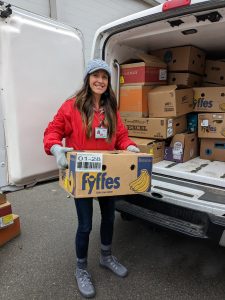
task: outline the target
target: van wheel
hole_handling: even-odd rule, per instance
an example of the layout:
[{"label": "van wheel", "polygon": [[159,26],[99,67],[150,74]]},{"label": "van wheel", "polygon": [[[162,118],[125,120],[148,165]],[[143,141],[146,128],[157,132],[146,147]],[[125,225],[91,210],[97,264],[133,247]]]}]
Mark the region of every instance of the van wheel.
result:
[{"label": "van wheel", "polygon": [[126,221],[130,221],[134,220],[134,217],[131,215],[127,213],[123,212],[120,213],[121,215],[122,220]]}]

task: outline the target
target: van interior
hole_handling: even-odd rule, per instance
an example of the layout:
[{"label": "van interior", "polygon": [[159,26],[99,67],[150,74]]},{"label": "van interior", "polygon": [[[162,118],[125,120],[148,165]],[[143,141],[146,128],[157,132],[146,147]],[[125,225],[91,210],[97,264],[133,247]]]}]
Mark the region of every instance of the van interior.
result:
[{"label": "van interior", "polygon": [[[206,52],[206,57],[212,59],[225,59],[225,8],[221,8],[197,13],[187,13],[181,16],[171,17],[163,20],[163,13],[158,14],[158,20],[154,21],[155,16],[149,19],[149,23],[138,27],[130,21],[131,29],[122,31],[112,35],[108,39],[103,50],[106,59],[112,66],[114,59],[120,64],[136,58],[136,54],[140,52],[151,54],[151,51],[165,48],[190,45],[200,48]],[[225,162],[203,160],[198,157],[184,163],[176,163],[169,161],[162,161],[155,164],[153,168],[154,173],[173,177],[214,186],[225,187]],[[115,90],[118,77],[118,71],[113,69],[112,83]]]}]

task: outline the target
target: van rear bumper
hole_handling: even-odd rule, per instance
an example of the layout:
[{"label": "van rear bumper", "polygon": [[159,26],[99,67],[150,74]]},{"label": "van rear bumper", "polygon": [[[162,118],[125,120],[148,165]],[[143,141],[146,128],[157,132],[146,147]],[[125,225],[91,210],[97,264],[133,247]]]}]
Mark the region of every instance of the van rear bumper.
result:
[{"label": "van rear bumper", "polygon": [[221,216],[217,216],[212,214],[168,203],[143,195],[132,195],[124,196],[123,198],[116,202],[116,210],[124,216],[132,216],[136,218],[141,219],[155,225],[169,229],[182,234],[197,238],[214,240],[222,246],[225,246],[225,217]]}]

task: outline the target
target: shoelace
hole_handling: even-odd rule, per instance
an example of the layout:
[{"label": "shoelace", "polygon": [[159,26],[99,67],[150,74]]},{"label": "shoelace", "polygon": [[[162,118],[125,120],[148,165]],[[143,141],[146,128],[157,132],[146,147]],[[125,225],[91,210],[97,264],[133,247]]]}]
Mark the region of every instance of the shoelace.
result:
[{"label": "shoelace", "polygon": [[82,272],[80,272],[79,277],[79,279],[83,287],[86,286],[90,285],[92,286],[91,278],[89,274],[86,270],[82,270]]},{"label": "shoelace", "polygon": [[114,256],[112,256],[108,259],[110,263],[110,265],[115,269],[119,269],[117,268],[121,266],[118,261]]}]

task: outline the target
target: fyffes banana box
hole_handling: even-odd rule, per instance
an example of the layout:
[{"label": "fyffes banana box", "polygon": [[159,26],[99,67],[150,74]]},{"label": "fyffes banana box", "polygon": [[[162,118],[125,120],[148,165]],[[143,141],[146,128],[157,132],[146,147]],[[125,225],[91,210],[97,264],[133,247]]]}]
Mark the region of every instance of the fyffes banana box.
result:
[{"label": "fyffes banana box", "polygon": [[72,151],[74,152],[69,152],[67,158],[69,167],[65,170],[60,170],[59,179],[60,186],[64,189],[71,195],[76,198],[96,197],[107,196],[125,195],[139,193],[150,192],[151,188],[152,166],[152,155],[144,153],[135,153],[127,151],[90,151],[86,152],[80,151]]},{"label": "fyffes banana box", "polygon": [[193,88],[194,92],[193,109],[196,112],[214,112],[220,113],[218,112],[224,113],[225,111],[225,87],[200,87],[198,88]]}]

